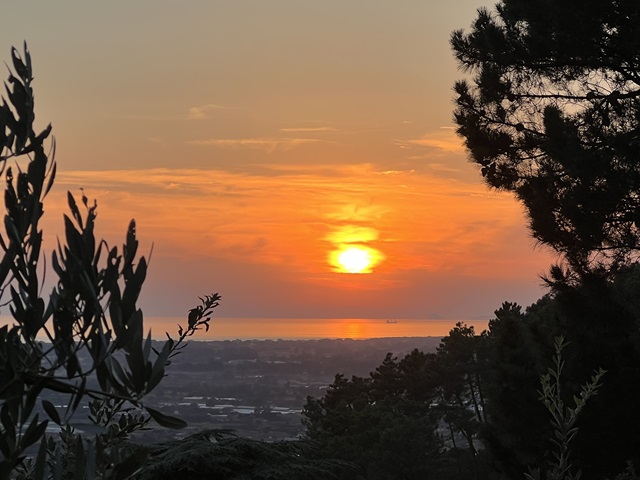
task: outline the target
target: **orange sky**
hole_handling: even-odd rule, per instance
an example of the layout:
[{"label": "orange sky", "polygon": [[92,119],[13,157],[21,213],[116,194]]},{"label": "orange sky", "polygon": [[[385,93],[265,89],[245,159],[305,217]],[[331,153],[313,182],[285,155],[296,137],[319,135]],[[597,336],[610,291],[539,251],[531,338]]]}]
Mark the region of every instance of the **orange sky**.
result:
[{"label": "orange sky", "polygon": [[[488,191],[463,151],[452,127],[452,84],[460,76],[447,44],[450,30],[470,25],[479,1],[442,2],[369,0],[309,2],[297,0],[177,1],[146,0],[133,2],[11,2],[3,6],[4,26],[0,34],[0,55],[8,60],[10,47],[28,40],[34,63],[38,120],[53,123],[57,142],[58,177],[46,207],[45,234],[51,247],[60,231],[66,191],[79,192],[80,188],[98,201],[98,232],[112,243],[121,243],[129,219],[134,216],[145,253],[154,245],[149,276],[142,301],[146,315],[179,317],[209,291],[223,294],[219,316],[298,317],[486,318],[506,300],[529,304],[542,294],[538,275],[546,270],[553,257],[535,247],[526,230],[521,209],[511,197]],[[350,244],[366,248],[379,262],[366,274],[341,273],[329,261]]]}]

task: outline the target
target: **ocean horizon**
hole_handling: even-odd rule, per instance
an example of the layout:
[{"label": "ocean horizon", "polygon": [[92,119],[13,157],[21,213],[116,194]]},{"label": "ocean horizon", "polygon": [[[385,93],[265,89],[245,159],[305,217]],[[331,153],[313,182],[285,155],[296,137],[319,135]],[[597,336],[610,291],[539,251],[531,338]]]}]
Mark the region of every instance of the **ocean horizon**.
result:
[{"label": "ocean horizon", "polygon": [[[349,339],[360,339],[402,337],[444,337],[459,321],[475,327],[477,334],[488,327],[488,320],[452,319],[379,319],[355,318],[214,318],[210,322],[209,332],[199,331],[190,339],[203,341],[230,340],[278,340]],[[152,337],[158,339],[166,338],[165,331],[173,336],[177,335],[178,325],[186,326],[186,319],[177,317],[147,317],[145,321],[145,329],[152,328]]]},{"label": "ocean horizon", "polygon": [[[189,340],[196,341],[259,340],[369,339],[374,338],[415,337],[444,337],[459,321],[474,327],[478,334],[488,327],[488,320],[468,319],[383,319],[353,318],[249,318],[213,317],[210,322],[210,327],[208,332],[203,329],[195,333]],[[145,334],[151,329],[152,339],[165,340],[167,332],[173,338],[177,337],[179,324],[186,328],[188,320],[184,317],[155,317],[149,316],[144,319]],[[14,322],[11,317],[3,315],[0,318],[0,325],[10,324]]]}]

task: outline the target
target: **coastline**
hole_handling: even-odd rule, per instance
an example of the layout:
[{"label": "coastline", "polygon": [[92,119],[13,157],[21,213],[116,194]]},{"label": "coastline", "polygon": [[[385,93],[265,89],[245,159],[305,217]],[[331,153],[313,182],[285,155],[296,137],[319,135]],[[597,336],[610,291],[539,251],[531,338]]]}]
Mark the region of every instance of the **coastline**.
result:
[{"label": "coastline", "polygon": [[[351,339],[356,340],[380,338],[427,337],[442,337],[447,335],[457,322],[463,322],[474,327],[478,333],[487,328],[488,320],[451,319],[450,320],[398,319],[394,322],[387,322],[387,319],[372,319],[354,318],[330,319],[306,318],[302,319],[262,318],[211,318],[209,332],[199,332],[191,339],[204,341],[223,340],[307,340],[330,339]],[[165,338],[164,332],[175,332],[179,323],[185,324],[185,320],[173,317],[148,317],[145,321],[148,328],[152,328],[152,336],[158,339]]]},{"label": "coastline", "polygon": [[[245,318],[215,317],[211,319],[209,331],[201,330],[188,339],[192,341],[266,340],[300,340],[345,339],[358,340],[388,338],[425,338],[434,337],[441,338],[447,335],[458,321],[474,326],[477,333],[487,328],[488,320],[466,319],[394,319],[336,318]],[[167,332],[173,337],[177,336],[178,325],[186,326],[187,319],[183,317],[163,317],[145,316],[145,332],[151,331],[153,340],[165,340]],[[3,315],[0,318],[0,325],[13,323],[11,317]]]}]

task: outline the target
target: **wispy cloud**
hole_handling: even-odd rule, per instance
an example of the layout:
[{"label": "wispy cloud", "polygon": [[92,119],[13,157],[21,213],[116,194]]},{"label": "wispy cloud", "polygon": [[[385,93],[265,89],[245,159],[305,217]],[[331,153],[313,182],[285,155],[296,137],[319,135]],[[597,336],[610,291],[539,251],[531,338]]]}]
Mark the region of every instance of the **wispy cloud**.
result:
[{"label": "wispy cloud", "polygon": [[400,175],[411,174],[415,173],[415,169],[411,169],[409,170],[388,170],[373,172],[374,174],[379,175]]},{"label": "wispy cloud", "polygon": [[215,111],[224,109],[227,107],[211,103],[198,106],[191,107],[185,112],[161,114],[130,114],[125,116],[126,119],[131,120],[162,121],[174,121],[197,120],[205,120],[211,118],[211,113]]},{"label": "wispy cloud", "polygon": [[323,126],[325,127],[297,127],[281,128],[279,131],[289,133],[316,133],[334,132],[338,130],[332,127]]},{"label": "wispy cloud", "polygon": [[442,153],[464,153],[464,147],[461,139],[456,135],[455,130],[451,127],[442,127],[434,132],[430,132],[418,138],[405,140],[399,140],[395,142],[400,148],[407,149],[413,149],[417,147],[427,148]]},{"label": "wispy cloud", "polygon": [[227,148],[250,148],[263,150],[270,153],[278,149],[287,150],[306,144],[315,143],[332,143],[325,140],[306,138],[244,138],[240,139],[216,139],[194,140],[188,142],[189,144],[201,146],[209,146]]},{"label": "wispy cloud", "polygon": [[210,112],[226,108],[216,104],[204,104],[206,105],[191,107],[186,115],[186,119],[191,120],[202,120],[210,118]]},{"label": "wispy cloud", "polygon": [[64,190],[75,192],[82,186],[90,198],[98,198],[100,228],[106,238],[120,239],[129,217],[136,217],[143,238],[155,240],[154,255],[190,258],[196,255],[245,264],[270,265],[318,275],[331,273],[326,257],[338,243],[360,242],[381,252],[386,259],[376,270],[384,281],[401,272],[416,269],[432,272],[461,272],[466,275],[512,278],[516,260],[520,271],[529,272],[541,264],[541,255],[521,255],[531,250],[519,205],[508,195],[490,192],[479,182],[457,181],[409,171],[386,172],[383,178],[373,165],[362,164],[339,172],[327,171],[325,166],[307,166],[304,175],[283,165],[279,176],[268,176],[211,169],[161,169],[106,171],[70,171],[58,173],[56,189],[48,205],[46,220],[52,219],[57,227],[45,230],[59,232],[60,212],[67,211]]},{"label": "wispy cloud", "polygon": [[459,168],[456,164],[452,162],[448,163],[443,163],[433,162],[429,161],[433,158],[433,155],[416,155],[407,157],[410,160],[425,160],[429,162],[424,162],[423,169],[431,172],[443,174],[459,174],[463,173],[461,168]]}]

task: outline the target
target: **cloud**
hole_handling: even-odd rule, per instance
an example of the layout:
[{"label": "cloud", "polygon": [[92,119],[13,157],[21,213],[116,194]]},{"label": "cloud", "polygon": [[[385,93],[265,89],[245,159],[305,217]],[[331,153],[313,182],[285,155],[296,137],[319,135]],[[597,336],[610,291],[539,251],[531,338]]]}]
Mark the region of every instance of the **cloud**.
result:
[{"label": "cloud", "polygon": [[278,149],[285,150],[289,150],[298,146],[311,143],[334,143],[323,140],[306,138],[245,138],[243,139],[216,139],[194,140],[188,142],[189,144],[201,146],[210,146],[226,148],[246,148],[259,149],[271,153]]},{"label": "cloud", "polygon": [[[461,169],[456,167],[449,163],[432,163],[434,162],[425,164],[425,168],[430,171],[438,173],[451,174],[456,174],[461,173]],[[432,158],[432,156],[410,156],[409,159],[414,160],[428,160]]]},{"label": "cloud", "polygon": [[330,232],[325,238],[332,243],[337,244],[365,243],[377,240],[379,238],[379,234],[377,230],[371,227],[367,227],[355,225],[345,225],[343,226],[338,226],[332,227]]},{"label": "cloud", "polygon": [[291,127],[289,128],[281,128],[280,130],[281,132],[292,133],[300,132],[301,133],[313,133],[334,132],[338,130],[332,127]]},{"label": "cloud", "polygon": [[[358,278],[357,282],[376,282],[381,285],[395,277],[400,283],[403,272],[413,270],[488,278],[534,277],[547,262],[541,254],[533,252],[520,206],[511,196],[489,191],[479,182],[445,179],[433,175],[398,171],[381,176],[375,165],[359,164],[327,171],[327,166],[306,165],[304,171],[292,170],[286,164],[279,168],[280,175],[261,175],[247,171],[239,173],[213,169],[164,168],[110,171],[67,171],[58,173],[55,190],[49,199],[45,220],[55,226],[44,230],[63,236],[61,213],[67,211],[65,190],[77,193],[82,186],[90,199],[97,198],[100,236],[120,242],[129,218],[136,218],[142,241],[154,242],[154,257],[188,259],[195,257],[224,259],[232,264],[269,266],[303,283],[305,278],[326,278],[336,275],[326,259],[337,243],[361,243],[380,252],[385,258],[376,269],[376,278]],[[55,236],[45,241],[55,242]]]},{"label": "cloud", "polygon": [[215,104],[203,104],[205,105],[190,107],[186,113],[160,114],[134,114],[126,115],[125,118],[129,120],[161,121],[174,121],[197,120],[203,120],[211,118],[211,112],[218,110],[224,109],[227,107]]},{"label": "cloud", "polygon": [[274,163],[259,165],[253,165],[252,168],[260,168],[263,175],[280,175],[297,176],[301,175],[328,178],[338,178],[375,175],[387,173],[376,171],[374,165],[370,163],[348,163],[329,163],[307,164],[302,163],[290,164],[280,164]]},{"label": "cloud", "polygon": [[416,172],[416,170],[415,169],[411,169],[409,170],[390,170],[372,172],[375,174],[378,175],[397,175],[412,174]]},{"label": "cloud", "polygon": [[441,127],[439,130],[428,133],[416,139],[400,140],[396,141],[396,145],[403,149],[427,148],[442,153],[463,153],[465,150],[461,139],[456,135],[455,130],[451,127]]},{"label": "cloud", "polygon": [[215,104],[204,104],[206,105],[191,107],[186,115],[186,119],[191,120],[201,120],[210,118],[210,112],[217,110],[224,109],[225,107]]}]

